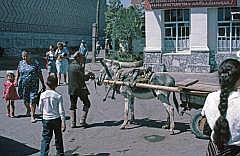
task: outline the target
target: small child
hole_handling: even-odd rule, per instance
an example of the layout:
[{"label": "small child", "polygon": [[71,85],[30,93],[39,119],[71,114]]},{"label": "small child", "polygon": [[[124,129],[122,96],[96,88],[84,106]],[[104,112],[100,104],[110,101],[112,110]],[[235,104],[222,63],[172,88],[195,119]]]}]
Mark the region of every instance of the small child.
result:
[{"label": "small child", "polygon": [[50,75],[52,72],[56,77],[57,75],[56,62],[56,58],[54,49],[53,45],[51,45],[49,46],[49,50],[46,54],[47,62],[47,66],[48,74]]},{"label": "small child", "polygon": [[55,91],[56,87],[58,86],[58,82],[57,78],[53,75],[49,75],[51,76],[48,76],[46,84],[47,84],[48,88],[47,90],[40,94],[39,107],[40,113],[44,114],[43,115],[43,119],[42,122],[43,126],[42,133],[41,148],[40,153],[41,151],[41,156],[45,156],[48,155],[50,142],[52,138],[52,134],[54,131],[55,137],[55,142],[57,155],[64,155],[64,151],[62,135],[62,131],[64,132],[66,128],[65,117],[65,113],[63,105],[63,100],[62,95]]},{"label": "small child", "polygon": [[15,117],[15,106],[14,104],[15,100],[19,99],[19,97],[17,93],[16,88],[15,76],[13,71],[7,71],[7,79],[3,84],[3,97],[6,102],[7,108],[7,116],[11,117],[11,118]]}]

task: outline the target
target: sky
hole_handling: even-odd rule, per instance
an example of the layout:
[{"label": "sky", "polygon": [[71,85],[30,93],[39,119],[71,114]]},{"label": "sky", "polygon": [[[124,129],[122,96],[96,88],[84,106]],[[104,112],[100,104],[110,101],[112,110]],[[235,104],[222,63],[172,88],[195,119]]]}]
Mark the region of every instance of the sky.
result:
[{"label": "sky", "polygon": [[[132,0],[121,0],[121,1],[123,5],[124,7],[125,5],[125,7],[130,5],[131,1]],[[106,1],[108,2],[109,0]]]},{"label": "sky", "polygon": [[131,2],[130,0],[121,0],[124,6],[129,6]]}]

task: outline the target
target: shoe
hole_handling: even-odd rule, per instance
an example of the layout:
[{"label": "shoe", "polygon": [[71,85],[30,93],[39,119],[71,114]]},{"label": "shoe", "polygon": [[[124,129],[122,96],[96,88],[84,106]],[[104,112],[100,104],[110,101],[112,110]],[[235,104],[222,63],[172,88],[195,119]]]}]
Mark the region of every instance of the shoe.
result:
[{"label": "shoe", "polygon": [[77,128],[76,123],[71,123],[71,128],[76,128],[76,126]]},{"label": "shoe", "polygon": [[67,85],[67,82],[64,82],[63,85]]},{"label": "shoe", "polygon": [[80,123],[79,127],[84,129],[89,127],[90,126],[86,123]]},{"label": "shoe", "polygon": [[33,117],[31,117],[31,122],[34,123],[38,121]]},{"label": "shoe", "polygon": [[24,115],[27,117],[30,117],[31,116],[30,112],[28,112]]}]

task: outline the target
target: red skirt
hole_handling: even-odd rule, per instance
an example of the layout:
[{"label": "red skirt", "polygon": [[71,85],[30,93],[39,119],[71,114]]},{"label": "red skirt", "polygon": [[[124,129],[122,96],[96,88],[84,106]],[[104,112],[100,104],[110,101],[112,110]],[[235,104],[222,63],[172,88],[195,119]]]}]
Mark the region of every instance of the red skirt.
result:
[{"label": "red skirt", "polygon": [[10,87],[7,91],[7,92],[4,98],[6,100],[17,100],[21,98],[18,96],[18,95],[15,87]]}]

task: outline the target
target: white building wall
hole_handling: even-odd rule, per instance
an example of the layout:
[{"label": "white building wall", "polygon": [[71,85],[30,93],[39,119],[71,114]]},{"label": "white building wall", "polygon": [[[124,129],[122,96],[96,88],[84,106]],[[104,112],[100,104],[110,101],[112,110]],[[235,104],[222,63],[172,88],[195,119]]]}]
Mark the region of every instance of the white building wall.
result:
[{"label": "white building wall", "polygon": [[[201,7],[203,8],[190,8],[190,37],[189,35],[190,43],[190,48],[189,53],[178,53],[176,56],[176,53],[170,53],[162,55],[161,51],[164,51],[164,16],[164,10],[157,9],[155,10],[146,11],[146,44],[144,62],[144,67],[153,67],[154,71],[163,71],[158,67],[165,66],[167,71],[182,72],[212,72],[217,69],[217,65],[225,59],[230,57],[234,58],[237,54],[223,53],[217,53],[217,49],[218,15],[218,7],[207,8]],[[240,5],[240,0],[237,0],[238,8]]]},{"label": "white building wall", "polygon": [[191,25],[190,42],[190,50],[193,51],[201,52],[202,51],[207,51],[209,50],[207,40],[207,21],[208,23],[207,16],[208,16],[207,12],[207,8],[191,8]]},{"label": "white building wall", "polygon": [[162,35],[163,28],[161,28],[163,24],[163,16],[161,15],[163,11],[159,10],[148,10],[146,11],[145,12],[145,30],[146,44],[145,51],[161,51],[162,47],[162,41],[163,33]]}]

